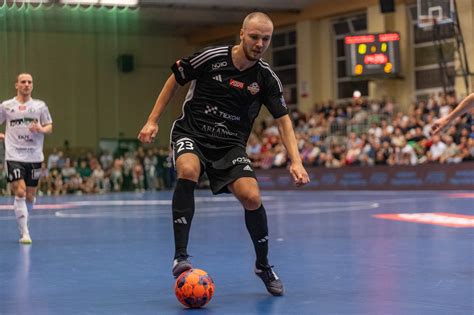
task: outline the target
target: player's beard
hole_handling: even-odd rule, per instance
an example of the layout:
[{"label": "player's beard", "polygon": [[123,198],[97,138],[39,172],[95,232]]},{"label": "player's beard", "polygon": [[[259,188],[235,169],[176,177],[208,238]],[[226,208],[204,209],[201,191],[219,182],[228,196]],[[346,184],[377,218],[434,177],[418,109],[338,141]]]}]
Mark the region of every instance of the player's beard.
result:
[{"label": "player's beard", "polygon": [[243,50],[245,55],[247,59],[247,60],[252,61],[257,61],[259,60],[262,53],[259,53],[254,56],[254,53],[253,53],[251,48],[246,48],[249,47],[245,45],[245,42],[243,46],[244,48]]},{"label": "player's beard", "polygon": [[20,94],[24,97],[30,97],[31,95],[32,89],[22,89],[24,90],[20,90]]}]

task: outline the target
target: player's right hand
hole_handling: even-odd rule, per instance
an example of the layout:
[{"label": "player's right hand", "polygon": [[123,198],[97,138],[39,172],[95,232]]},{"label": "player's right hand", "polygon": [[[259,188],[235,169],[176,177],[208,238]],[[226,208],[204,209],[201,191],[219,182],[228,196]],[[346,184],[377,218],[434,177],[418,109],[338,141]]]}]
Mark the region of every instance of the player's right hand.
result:
[{"label": "player's right hand", "polygon": [[5,134],[4,133],[0,133],[0,141],[3,141],[5,138]]},{"label": "player's right hand", "polygon": [[143,126],[138,136],[138,139],[143,143],[149,143],[153,142],[157,133],[159,129],[158,124],[155,122],[146,121],[148,122]]}]

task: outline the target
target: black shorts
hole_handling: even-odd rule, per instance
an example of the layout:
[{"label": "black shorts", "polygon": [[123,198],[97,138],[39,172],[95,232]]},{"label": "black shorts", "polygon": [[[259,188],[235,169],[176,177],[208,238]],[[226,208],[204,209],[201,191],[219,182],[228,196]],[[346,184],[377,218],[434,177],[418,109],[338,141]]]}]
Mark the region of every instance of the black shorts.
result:
[{"label": "black shorts", "polygon": [[7,169],[7,181],[11,183],[12,182],[17,181],[23,179],[28,187],[37,187],[40,176],[41,168],[41,162],[24,162],[10,161],[6,161]]},{"label": "black shorts", "polygon": [[173,137],[177,140],[172,140],[174,163],[179,156],[185,153],[191,153],[196,155],[199,159],[201,163],[201,172],[206,172],[208,177],[213,194],[230,193],[227,187],[229,184],[242,177],[249,177],[256,178],[251,162],[246,153],[244,148],[237,146],[223,148],[219,148],[208,145],[198,141],[189,136]]}]

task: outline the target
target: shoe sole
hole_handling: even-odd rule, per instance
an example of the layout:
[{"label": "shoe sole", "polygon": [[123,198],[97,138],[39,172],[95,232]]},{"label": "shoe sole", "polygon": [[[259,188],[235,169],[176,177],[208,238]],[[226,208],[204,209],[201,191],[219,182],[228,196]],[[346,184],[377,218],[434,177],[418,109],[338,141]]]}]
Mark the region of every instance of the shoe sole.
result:
[{"label": "shoe sole", "polygon": [[191,264],[184,264],[178,268],[172,270],[172,273],[175,278],[177,278],[184,272],[189,270],[193,268]]},{"label": "shoe sole", "polygon": [[277,292],[273,292],[267,288],[267,291],[274,296],[283,296],[284,294],[284,289],[281,289],[283,290]]}]

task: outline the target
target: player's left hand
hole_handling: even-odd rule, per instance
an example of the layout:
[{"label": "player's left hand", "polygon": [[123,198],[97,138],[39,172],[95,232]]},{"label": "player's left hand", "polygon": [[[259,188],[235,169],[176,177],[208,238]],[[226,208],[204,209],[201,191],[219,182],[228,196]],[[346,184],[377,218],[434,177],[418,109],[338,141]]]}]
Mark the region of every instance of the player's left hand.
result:
[{"label": "player's left hand", "polygon": [[434,121],[431,127],[431,134],[434,135],[441,133],[441,132],[449,126],[450,122],[447,117],[443,117]]},{"label": "player's left hand", "polygon": [[32,124],[31,122],[30,129],[29,127],[30,132],[35,133],[42,133],[43,131],[43,127],[37,122],[33,122]]},{"label": "player's left hand", "polygon": [[3,141],[5,138],[5,134],[4,133],[0,133],[0,141]]},{"label": "player's left hand", "polygon": [[310,180],[307,172],[301,163],[292,163],[290,166],[289,170],[291,175],[292,175],[295,185],[298,187],[302,186],[310,182]]}]

